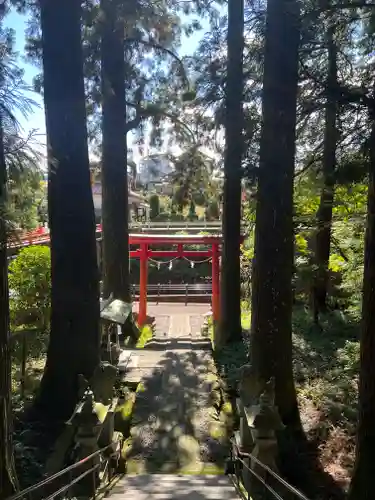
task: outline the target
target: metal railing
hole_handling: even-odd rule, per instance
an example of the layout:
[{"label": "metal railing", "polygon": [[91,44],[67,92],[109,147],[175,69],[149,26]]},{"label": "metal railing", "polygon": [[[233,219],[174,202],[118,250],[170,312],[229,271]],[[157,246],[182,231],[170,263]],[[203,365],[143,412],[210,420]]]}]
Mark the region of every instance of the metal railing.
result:
[{"label": "metal railing", "polygon": [[[52,500],[56,498],[66,498],[70,499],[75,497],[74,490],[74,486],[78,484],[91,475],[91,487],[92,493],[91,497],[94,498],[99,487],[100,486],[104,488],[111,484],[115,474],[113,473],[116,467],[113,467],[114,459],[114,453],[105,454],[108,450],[113,449],[113,442],[107,446],[97,451],[60,471],[25,489],[11,496],[6,500],[18,500],[22,499],[35,500]],[[85,470],[75,477],[77,469],[81,469],[85,466],[91,467]],[[65,483],[60,487],[61,479]],[[53,488],[53,483],[56,483],[56,489]],[[101,471],[102,477],[98,477]]]},{"label": "metal railing", "polygon": [[[157,304],[160,297],[167,297],[173,295],[185,296],[185,304],[187,304],[190,295],[195,297],[202,296],[206,296],[212,294],[212,287],[211,283],[189,284],[190,283],[176,284],[164,284],[160,283],[155,285],[153,284],[147,284],[147,297],[156,297]],[[139,290],[140,288],[138,284],[133,284],[132,287],[133,298],[139,295]]]},{"label": "metal railing", "polygon": [[[242,451],[234,439],[231,439],[231,455],[227,465],[226,475],[230,476],[237,491],[244,500],[296,500],[311,500],[303,494],[303,493],[283,479],[279,474],[263,463],[253,454]],[[250,463],[257,466],[250,467]]]},{"label": "metal railing", "polygon": [[[189,293],[189,291],[192,293],[210,293],[212,290],[212,285],[209,283],[199,283],[201,284],[193,283],[184,283],[180,284],[164,283],[157,284],[147,284],[147,292],[156,292],[160,295],[160,292],[184,292]],[[132,284],[132,291],[135,293],[139,293],[140,284]]]},{"label": "metal railing", "polygon": [[130,228],[148,229],[157,228],[176,228],[180,227],[188,229],[193,228],[206,229],[217,228],[221,228],[222,223],[219,219],[218,221],[154,221],[141,221],[143,222],[134,221],[129,224]]}]

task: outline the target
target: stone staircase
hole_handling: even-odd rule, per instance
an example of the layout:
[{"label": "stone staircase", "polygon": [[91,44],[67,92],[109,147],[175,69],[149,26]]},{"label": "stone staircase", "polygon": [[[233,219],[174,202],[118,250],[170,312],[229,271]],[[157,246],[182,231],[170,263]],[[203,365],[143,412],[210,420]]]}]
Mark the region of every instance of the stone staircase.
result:
[{"label": "stone staircase", "polygon": [[150,474],[146,475],[132,475],[126,476],[119,480],[111,490],[110,497],[113,500],[131,499],[132,500],[149,500],[153,499],[158,500],[238,500],[239,497],[233,485],[227,476],[201,475],[181,475]]},{"label": "stone staircase", "polygon": [[120,363],[127,366],[125,379],[138,382],[131,432],[131,444],[127,458],[128,474],[120,479],[109,493],[112,498],[133,498],[137,500],[155,499],[160,500],[174,499],[199,500],[233,500],[238,498],[236,490],[228,477],[223,474],[225,459],[228,455],[227,423],[220,413],[220,395],[218,379],[209,340],[201,336],[201,318],[187,316],[182,310],[168,318],[164,315],[156,319],[155,337],[142,350],[125,353]]}]

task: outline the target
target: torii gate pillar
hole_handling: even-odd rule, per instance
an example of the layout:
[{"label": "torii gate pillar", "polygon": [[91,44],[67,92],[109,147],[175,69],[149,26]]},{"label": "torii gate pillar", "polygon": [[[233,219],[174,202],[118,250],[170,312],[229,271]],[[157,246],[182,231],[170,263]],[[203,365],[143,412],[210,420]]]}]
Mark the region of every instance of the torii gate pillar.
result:
[{"label": "torii gate pillar", "polygon": [[145,325],[147,317],[147,292],[148,258],[148,247],[147,243],[142,243],[140,247],[140,277],[139,300],[139,304],[138,325],[141,327]]},{"label": "torii gate pillar", "polygon": [[219,258],[220,254],[219,249],[219,243],[213,243],[212,246],[212,315],[214,324],[218,322],[220,318],[220,265]]}]

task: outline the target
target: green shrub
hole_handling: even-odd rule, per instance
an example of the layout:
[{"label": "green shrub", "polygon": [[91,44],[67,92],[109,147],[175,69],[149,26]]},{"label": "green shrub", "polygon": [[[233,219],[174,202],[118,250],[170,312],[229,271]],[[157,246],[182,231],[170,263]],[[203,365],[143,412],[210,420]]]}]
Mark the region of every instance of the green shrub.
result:
[{"label": "green shrub", "polygon": [[195,205],[201,206],[205,206],[207,201],[207,199],[206,195],[204,191],[196,191],[192,193],[192,195]]},{"label": "green shrub", "polygon": [[188,215],[189,220],[197,220],[198,218],[197,214],[196,213],[196,206],[194,200],[192,199],[190,203]]},{"label": "green shrub", "polygon": [[152,194],[154,195],[151,195],[149,200],[150,206],[150,219],[153,220],[160,214],[160,203],[159,198],[157,194]]},{"label": "green shrub", "polygon": [[48,246],[30,246],[20,251],[16,258],[9,264],[9,286],[11,293],[10,307],[11,309],[11,324],[13,328],[23,325],[33,325],[44,330],[48,329],[51,295],[50,251]]}]

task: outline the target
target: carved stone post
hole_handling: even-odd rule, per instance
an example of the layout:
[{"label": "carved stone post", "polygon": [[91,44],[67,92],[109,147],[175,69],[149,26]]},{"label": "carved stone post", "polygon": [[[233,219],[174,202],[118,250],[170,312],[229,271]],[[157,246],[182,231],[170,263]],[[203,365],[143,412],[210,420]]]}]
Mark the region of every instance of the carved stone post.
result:
[{"label": "carved stone post", "polygon": [[[252,453],[254,446],[254,441],[248,421],[248,409],[252,407],[257,401],[263,385],[255,370],[251,364],[247,364],[241,367],[239,390],[240,395],[240,399],[237,400],[237,410],[240,418],[239,444],[242,451],[248,453]],[[242,466],[242,480],[245,488],[249,492],[251,487],[252,475],[249,469],[250,467],[250,461],[248,458],[244,458],[245,465]]]},{"label": "carved stone post", "polygon": [[[249,425],[254,443],[254,447],[251,455],[260,461],[263,464],[267,466],[272,470],[277,471],[276,463],[277,451],[277,442],[276,431],[280,430],[284,428],[277,409],[274,403],[274,382],[272,378],[266,385],[264,392],[260,395],[258,404],[253,406],[246,410]],[[250,493],[255,499],[260,495],[263,499],[267,494],[267,490],[254,475],[251,480]],[[266,482],[270,479],[272,484],[274,483],[265,469],[254,460],[250,460],[250,469],[253,471]]]},{"label": "carved stone post", "polygon": [[[81,403],[77,406],[76,410],[71,419],[71,423],[78,429],[75,435],[75,442],[76,456],[74,457],[76,462],[98,451],[98,436],[102,426],[102,422],[95,408],[94,395],[92,391],[88,389],[85,394]],[[95,491],[99,484],[99,468],[96,471],[88,475],[76,484],[73,488],[74,495],[78,497],[89,498],[95,495]],[[77,471],[78,475],[100,464],[100,457],[98,456],[86,463],[84,468],[80,467]]]}]

